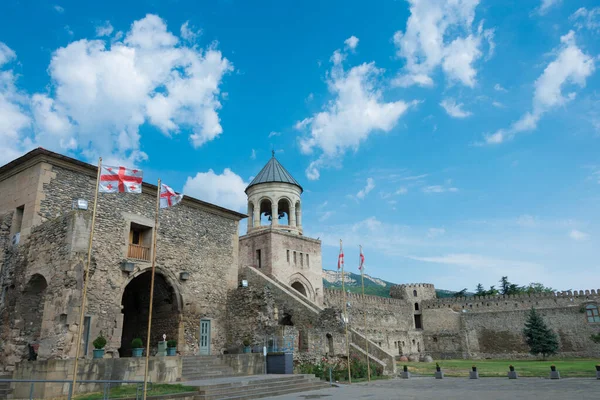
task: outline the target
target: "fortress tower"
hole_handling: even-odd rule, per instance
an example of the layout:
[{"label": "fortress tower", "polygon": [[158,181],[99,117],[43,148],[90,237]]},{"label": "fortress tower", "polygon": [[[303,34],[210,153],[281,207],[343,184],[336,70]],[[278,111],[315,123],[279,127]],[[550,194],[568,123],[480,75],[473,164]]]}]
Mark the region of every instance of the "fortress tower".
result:
[{"label": "fortress tower", "polygon": [[240,250],[240,268],[248,266],[254,267],[280,282],[296,290],[317,304],[322,304],[323,298],[321,252],[321,241],[303,236],[301,199],[302,187],[280,163],[272,152],[272,157],[248,186],[245,191],[248,197],[248,212],[249,216],[247,234],[241,237],[239,242]]}]

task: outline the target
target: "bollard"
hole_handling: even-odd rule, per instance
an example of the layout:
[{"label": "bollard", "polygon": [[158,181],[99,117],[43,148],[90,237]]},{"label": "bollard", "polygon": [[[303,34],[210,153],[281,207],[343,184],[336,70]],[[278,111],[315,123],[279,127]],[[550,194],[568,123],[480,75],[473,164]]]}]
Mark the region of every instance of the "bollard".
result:
[{"label": "bollard", "polygon": [[550,379],[560,379],[560,375],[559,371],[557,371],[555,366],[553,365],[551,365]]},{"label": "bollard", "polygon": [[595,366],[596,370],[596,376],[599,381],[600,379],[600,365],[597,365]]},{"label": "bollard", "polygon": [[329,371],[329,377],[330,385],[333,386],[332,377],[332,369],[330,366]]},{"label": "bollard", "polygon": [[472,367],[472,371],[470,371],[469,376],[470,379],[479,379],[478,370],[477,372],[477,368],[474,364]]},{"label": "bollard", "polygon": [[402,373],[401,375],[402,379],[409,379],[410,377],[410,372],[408,370],[406,364],[405,366],[404,364]]},{"label": "bollard", "polygon": [[509,364],[508,378],[511,379],[518,379],[518,377],[517,373],[514,368],[514,366],[510,365]]},{"label": "bollard", "polygon": [[438,363],[436,363],[436,366],[435,379],[442,379],[444,378],[444,374],[440,367]]}]

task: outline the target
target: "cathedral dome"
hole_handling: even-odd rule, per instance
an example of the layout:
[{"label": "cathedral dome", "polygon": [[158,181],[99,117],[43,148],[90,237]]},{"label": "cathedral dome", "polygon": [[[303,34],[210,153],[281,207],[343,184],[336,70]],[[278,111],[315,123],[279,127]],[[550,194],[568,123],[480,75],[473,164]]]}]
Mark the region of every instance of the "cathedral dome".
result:
[{"label": "cathedral dome", "polygon": [[297,186],[302,194],[303,190],[302,187],[280,163],[275,157],[274,150],[272,153],[272,157],[247,187],[245,191],[247,193],[250,187],[263,183],[288,183]]}]

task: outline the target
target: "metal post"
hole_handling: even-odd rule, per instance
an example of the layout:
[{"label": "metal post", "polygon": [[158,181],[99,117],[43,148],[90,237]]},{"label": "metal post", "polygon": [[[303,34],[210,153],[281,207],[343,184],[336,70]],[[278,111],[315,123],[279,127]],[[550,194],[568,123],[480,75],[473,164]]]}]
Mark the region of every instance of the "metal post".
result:
[{"label": "metal post", "polygon": [[76,389],[76,385],[78,362],[80,351],[84,320],[87,290],[89,278],[89,273],[94,232],[95,223],[98,199],[99,185],[101,173],[102,158],[100,156],[98,163],[97,179],[96,183],[94,205],[93,207],[92,222],[88,247],[88,251],[87,262],[85,267],[82,296],[79,322],[76,346],[76,354],[74,362],[72,385],[69,391],[69,399]]},{"label": "metal post", "polygon": [[145,364],[144,384],[143,395],[143,400],[145,400],[147,395],[147,384],[149,368],[149,356],[150,348],[152,316],[155,275],[156,251],[157,236],[159,225],[160,196],[161,190],[161,180],[158,179],[156,206],[155,217],[155,228],[153,234],[153,247],[152,252],[151,275],[150,295],[149,314],[149,319],[147,329],[146,357]]},{"label": "metal post", "polygon": [[[366,312],[363,312],[364,318],[364,333],[365,339],[366,355],[368,371],[368,382],[372,381],[371,380],[370,362],[368,345],[367,328],[367,319]],[[363,303],[366,304],[365,300],[364,283],[364,265],[362,265],[362,259],[360,263],[361,267],[361,273],[362,293]],[[362,258],[362,244],[360,247],[361,260]]]},{"label": "metal post", "polygon": [[32,382],[30,386],[30,390],[29,399],[31,400],[33,399],[34,387],[34,383]]},{"label": "metal post", "polygon": [[333,368],[329,367],[329,376],[330,386],[333,386],[332,379],[332,369]]},{"label": "metal post", "polygon": [[343,310],[345,330],[346,340],[347,359],[348,375],[348,381],[351,385],[351,377],[350,356],[349,347],[348,330],[348,326],[349,318],[347,314],[346,303],[346,295],[344,283],[344,265],[343,258],[342,241],[340,238],[340,252],[342,256],[341,268],[342,278],[343,303]]}]

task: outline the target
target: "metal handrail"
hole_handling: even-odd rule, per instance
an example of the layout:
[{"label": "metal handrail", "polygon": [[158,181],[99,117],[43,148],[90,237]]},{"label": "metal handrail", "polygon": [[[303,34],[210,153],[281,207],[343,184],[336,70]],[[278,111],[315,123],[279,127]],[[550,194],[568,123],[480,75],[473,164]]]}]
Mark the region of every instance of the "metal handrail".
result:
[{"label": "metal handrail", "polygon": [[[104,384],[103,400],[110,398],[110,385],[114,383],[123,384],[137,384],[136,391],[136,399],[140,399],[140,385],[143,391],[143,381],[135,380],[78,380],[77,383],[93,383]],[[20,383],[31,383],[29,399],[33,400],[34,387],[35,383],[69,383],[69,389],[67,399],[71,400],[73,395],[72,380],[51,380],[29,379],[0,379],[0,383],[5,382],[9,383],[13,382]],[[148,390],[152,390],[152,382],[148,381]]]}]

